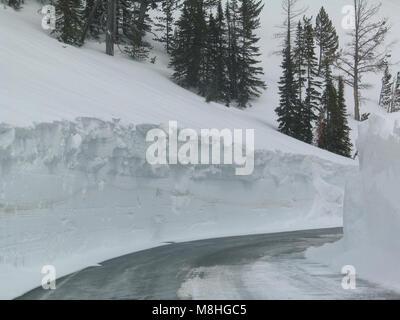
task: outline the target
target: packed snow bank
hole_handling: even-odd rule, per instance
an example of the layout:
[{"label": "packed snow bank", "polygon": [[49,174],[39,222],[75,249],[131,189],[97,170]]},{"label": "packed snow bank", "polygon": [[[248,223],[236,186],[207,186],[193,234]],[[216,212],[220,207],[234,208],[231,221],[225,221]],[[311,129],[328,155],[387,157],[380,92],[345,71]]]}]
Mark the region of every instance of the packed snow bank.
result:
[{"label": "packed snow bank", "polygon": [[358,175],[346,186],[344,209],[344,239],[337,243],[328,245],[321,248],[309,250],[308,255],[311,259],[323,261],[333,266],[340,272],[341,268],[346,265],[353,265],[357,270],[358,275],[400,290],[400,199],[398,194],[400,177],[400,121],[394,121],[375,116],[366,123],[360,126],[360,135],[357,143],[360,157],[360,167]]},{"label": "packed snow bank", "polygon": [[79,118],[75,122],[63,121],[39,124],[28,128],[18,128],[0,125],[0,251],[0,298],[12,298],[40,284],[42,265],[55,265],[59,276],[125,253],[162,244],[165,242],[308,228],[337,226],[341,224],[341,208],[346,174],[355,168],[325,161],[313,156],[295,155],[269,151],[257,151],[255,155],[255,170],[252,176],[235,176],[235,168],[231,166],[150,166],[145,159],[146,149],[145,134],[153,125],[123,126],[118,121],[107,122],[92,118]]}]

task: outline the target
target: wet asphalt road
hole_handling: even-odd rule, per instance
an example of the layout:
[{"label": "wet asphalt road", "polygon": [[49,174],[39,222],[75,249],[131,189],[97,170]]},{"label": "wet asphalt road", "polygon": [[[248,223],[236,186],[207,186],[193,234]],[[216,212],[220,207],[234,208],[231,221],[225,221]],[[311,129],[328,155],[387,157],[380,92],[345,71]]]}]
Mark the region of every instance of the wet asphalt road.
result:
[{"label": "wet asphalt road", "polygon": [[[351,293],[337,290],[333,292],[329,289],[327,283],[341,283],[341,274],[326,274],[315,275],[305,274],[304,268],[295,268],[300,263],[304,264],[304,251],[311,246],[320,246],[326,243],[337,241],[342,235],[342,229],[324,229],[316,230],[245,236],[213,239],[181,243],[173,243],[147,250],[138,252],[103,262],[99,266],[87,268],[57,280],[57,290],[47,291],[38,287],[17,299],[81,299],[85,300],[102,299],[141,299],[162,300],[183,298],[177,294],[184,282],[191,278],[192,271],[200,268],[225,267],[240,269],[262,259],[271,265],[279,263],[283,266],[293,265],[289,279],[293,278],[296,282],[304,280],[299,286],[300,290],[304,290],[306,300],[310,298],[308,290],[308,285],[315,294],[312,299],[400,299],[399,295],[364,281],[358,281],[358,286],[362,287],[361,291]],[[239,294],[238,299],[261,299],[266,297],[258,296],[247,289],[240,288],[242,282],[234,280],[235,284],[231,284]],[[226,286],[221,286],[210,289],[218,292],[217,298],[231,297]],[[265,286],[268,291],[268,278]],[[204,296],[211,299],[216,296]],[[238,273],[234,278],[241,278]],[[276,284],[276,278],[271,286]],[[195,296],[186,298],[199,298]]]}]

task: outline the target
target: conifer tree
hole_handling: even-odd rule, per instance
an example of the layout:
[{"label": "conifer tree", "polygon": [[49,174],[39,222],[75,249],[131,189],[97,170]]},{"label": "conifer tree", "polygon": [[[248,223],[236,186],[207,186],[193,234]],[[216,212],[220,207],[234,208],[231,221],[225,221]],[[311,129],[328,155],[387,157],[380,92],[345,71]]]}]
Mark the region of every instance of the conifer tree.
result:
[{"label": "conifer tree", "polygon": [[181,16],[177,23],[177,32],[174,47],[171,52],[171,57],[170,66],[173,67],[175,71],[172,77],[179,84],[184,87],[191,88],[199,88],[204,76],[203,70],[204,66],[206,36],[207,32],[207,26],[205,18],[205,13],[202,0],[185,0]]},{"label": "conifer tree", "polygon": [[299,21],[297,26],[295,42],[295,46],[293,52],[293,62],[295,66],[295,80],[297,91],[297,96],[300,103],[304,102],[303,101],[303,91],[305,84],[306,80],[305,75],[306,75],[305,56],[305,49],[304,32],[302,23]]},{"label": "conifer tree", "polygon": [[92,38],[97,39],[103,34],[105,33],[106,27],[106,19],[105,15],[106,11],[106,3],[100,0],[86,0],[86,6],[83,13],[85,25],[83,33],[82,38],[82,43],[84,42],[87,32]]},{"label": "conifer tree", "polygon": [[318,71],[318,64],[315,52],[314,30],[310,19],[304,17],[304,33],[303,37],[304,41],[304,48],[306,88],[305,101],[304,99],[301,121],[302,125],[301,136],[301,140],[307,143],[311,144],[313,140],[313,121],[317,119],[315,112],[319,109],[320,101],[320,96],[319,89],[321,88],[321,84],[317,77]]},{"label": "conifer tree", "polygon": [[380,96],[379,105],[383,108],[388,112],[390,112],[392,100],[393,88],[392,76],[389,69],[389,66],[386,66],[382,80],[382,87]]},{"label": "conifer tree", "polygon": [[206,48],[207,46],[208,74],[209,72],[206,94],[205,93],[207,101],[220,101],[229,104],[229,89],[226,59],[227,61],[227,32],[224,14],[221,1],[219,1],[218,4],[216,18],[210,15],[208,30],[209,29]]},{"label": "conifer tree", "polygon": [[227,24],[227,39],[228,43],[227,60],[228,75],[229,81],[229,89],[228,93],[230,101],[235,100],[238,98],[237,92],[238,94],[238,70],[239,50],[238,46],[239,30],[239,23],[237,14],[239,9],[238,8],[238,0],[231,0],[226,2],[226,8],[225,12]]},{"label": "conifer tree", "polygon": [[161,37],[154,39],[164,44],[165,49],[167,53],[171,53],[170,52],[172,46],[174,29],[174,13],[176,9],[177,9],[179,5],[177,0],[164,0],[161,4],[161,9],[162,15],[155,17],[156,23],[155,22],[156,31],[161,32]]},{"label": "conifer tree", "polygon": [[53,32],[56,36],[58,40],[64,43],[73,45],[78,46],[82,45],[82,36],[84,21],[84,9],[81,0],[56,0],[54,4],[56,11],[56,27]]},{"label": "conifer tree", "polygon": [[351,157],[352,144],[351,144],[349,135],[350,133],[350,129],[348,125],[347,116],[347,108],[345,103],[344,92],[344,80],[340,76],[338,84],[337,97],[336,104],[332,102],[332,103],[328,105],[328,120],[326,126],[326,149],[334,153],[347,157]]},{"label": "conifer tree", "polygon": [[280,104],[275,110],[278,116],[279,131],[287,135],[294,136],[296,123],[295,114],[296,105],[298,100],[294,76],[295,66],[293,60],[291,40],[292,37],[291,32],[291,11],[289,6],[286,11],[288,16],[287,31],[284,48],[283,49],[283,60],[281,65],[283,72],[279,82],[279,86]]},{"label": "conifer tree", "polygon": [[294,43],[293,58],[294,68],[294,75],[296,91],[296,95],[297,99],[293,112],[293,116],[296,120],[293,127],[293,135],[296,139],[303,140],[302,137],[304,112],[304,97],[303,93],[306,80],[305,75],[306,75],[305,64],[304,32],[302,24],[300,20],[297,25],[295,42]]},{"label": "conifer tree", "polygon": [[342,77],[339,78],[338,85],[338,89],[337,91],[330,76],[326,83],[324,94],[322,99],[326,116],[323,125],[320,129],[321,133],[318,140],[321,144],[320,146],[329,151],[345,157],[351,157],[352,145],[350,139],[350,127],[348,126],[347,111],[344,94],[344,81]]},{"label": "conifer tree", "polygon": [[260,78],[263,73],[263,69],[259,64],[260,48],[256,45],[260,39],[255,32],[260,26],[260,14],[264,6],[261,0],[240,0],[240,5],[238,14],[239,26],[238,49],[238,75],[237,96],[238,108],[245,108],[250,106],[249,100],[260,96],[262,90],[266,89],[266,85]]},{"label": "conifer tree", "polygon": [[320,54],[319,61],[318,74],[324,71],[325,61],[323,60],[328,60],[329,64],[333,62],[337,56],[337,52],[339,45],[339,39],[335,28],[332,21],[323,7],[322,7],[316,19],[315,36],[316,42],[319,47]]},{"label": "conifer tree", "polygon": [[[142,6],[129,0],[119,0],[117,8],[117,20],[116,41],[120,44],[124,44],[124,52],[126,53],[136,60],[143,60],[147,59],[151,46],[144,38],[145,34],[151,30],[151,20],[149,15],[146,11],[143,16],[141,14]],[[118,31],[122,30],[122,34]]]},{"label": "conifer tree", "polygon": [[327,128],[329,120],[329,111],[338,106],[337,105],[337,97],[336,90],[333,84],[332,76],[330,68],[328,62],[327,64],[325,59],[324,72],[324,89],[321,98],[321,105],[319,111],[317,126],[317,136],[316,138],[318,147],[324,149],[328,148],[328,138]]},{"label": "conifer tree", "polygon": [[22,8],[22,4],[24,3],[24,0],[3,0],[5,1],[1,1],[7,4],[9,6],[15,9],[16,10],[18,10]]},{"label": "conifer tree", "polygon": [[398,73],[397,74],[396,79],[393,90],[393,94],[392,99],[390,111],[391,113],[398,112],[400,111],[400,72]]}]

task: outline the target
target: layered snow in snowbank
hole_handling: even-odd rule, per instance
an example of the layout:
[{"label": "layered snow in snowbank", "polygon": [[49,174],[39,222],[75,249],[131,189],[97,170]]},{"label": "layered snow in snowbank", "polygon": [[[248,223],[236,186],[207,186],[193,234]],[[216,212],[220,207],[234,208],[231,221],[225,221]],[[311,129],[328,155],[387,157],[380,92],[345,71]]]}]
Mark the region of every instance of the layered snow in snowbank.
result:
[{"label": "layered snow in snowbank", "polygon": [[400,121],[394,121],[375,116],[366,123],[360,126],[360,136],[357,143],[360,157],[360,169],[358,175],[350,181],[346,188],[344,208],[344,239],[337,243],[328,245],[318,249],[310,249],[307,256],[312,259],[324,262],[333,266],[339,272],[344,265],[353,265],[356,269],[358,275],[400,290],[400,199],[399,194],[400,168]]},{"label": "layered snow in snowbank", "polygon": [[74,122],[64,121],[40,124],[27,128],[18,128],[0,125],[0,247],[0,298],[11,298],[41,284],[41,269],[43,265],[55,265],[59,276],[113,257],[166,242],[276,231],[336,226],[341,224],[341,209],[345,176],[355,168],[333,163],[311,156],[286,154],[269,151],[257,151],[255,155],[255,170],[252,176],[235,176],[234,166],[150,166],[145,160],[146,149],[145,134],[153,125],[123,126],[118,121],[107,122],[92,118],[81,118]]}]

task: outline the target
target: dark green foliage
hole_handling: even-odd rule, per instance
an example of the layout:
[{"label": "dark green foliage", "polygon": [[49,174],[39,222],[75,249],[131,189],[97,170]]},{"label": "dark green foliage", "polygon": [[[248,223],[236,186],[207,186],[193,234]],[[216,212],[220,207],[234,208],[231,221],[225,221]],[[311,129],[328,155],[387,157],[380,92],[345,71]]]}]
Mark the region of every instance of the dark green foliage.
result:
[{"label": "dark green foliage", "polygon": [[331,64],[336,58],[337,52],[339,45],[339,39],[335,28],[332,21],[329,17],[324,8],[322,7],[316,19],[315,36],[316,42],[319,47],[320,51],[319,66],[319,74],[325,70],[325,63]]},{"label": "dark green foliage", "polygon": [[311,19],[304,18],[304,26],[303,35],[304,47],[306,88],[305,99],[303,103],[303,109],[301,113],[301,119],[302,127],[300,139],[305,142],[311,144],[313,140],[313,121],[317,119],[315,113],[319,108],[321,100],[319,90],[321,88],[321,84],[317,77],[318,67],[317,59],[315,53],[314,30],[311,23]]},{"label": "dark green foliage", "polygon": [[298,101],[295,79],[295,65],[293,59],[291,41],[291,31],[288,27],[283,54],[283,61],[281,65],[283,72],[279,84],[280,105],[275,110],[278,116],[279,131],[287,135],[295,137],[296,135],[296,113],[295,113]]},{"label": "dark green foliage", "polygon": [[119,0],[117,8],[117,19],[116,42],[118,44],[123,45],[123,51],[136,60],[144,60],[148,58],[149,52],[151,46],[144,38],[147,32],[151,31],[151,20],[147,12],[147,8],[145,14],[141,16],[141,9],[140,5],[129,0]]},{"label": "dark green foliage", "polygon": [[[106,27],[106,5],[107,5],[105,1],[100,1],[94,13],[94,15],[90,24],[88,27],[88,33],[91,37],[95,39],[99,39],[99,37],[105,33]],[[90,16],[95,5],[97,0],[86,0],[86,6],[83,13],[84,19],[84,23],[86,24]]]},{"label": "dark green foliage", "polygon": [[[258,60],[260,53],[257,45],[259,38],[255,35],[255,31],[260,25],[259,16],[263,6],[260,1],[250,0],[244,0],[227,2],[225,15],[223,11],[221,1],[202,1],[186,0],[180,18],[177,23],[177,30],[171,55],[170,66],[174,68],[173,79],[179,84],[185,87],[197,89],[200,94],[206,97],[207,101],[216,101],[225,102],[228,106],[231,102],[242,108],[250,107],[250,101],[261,94],[262,90],[266,88],[265,83],[258,78],[263,72]],[[207,20],[205,13],[205,7],[211,8],[217,3],[216,14],[210,13]]]},{"label": "dark green foliage", "polygon": [[390,109],[392,113],[400,111],[400,73],[397,73],[396,80],[394,85],[392,101],[391,105],[391,109]]},{"label": "dark green foliage", "polygon": [[162,14],[156,17],[156,21],[155,26],[157,31],[161,33],[161,36],[155,39],[155,40],[160,42],[164,44],[167,53],[169,53],[173,45],[174,25],[174,13],[179,6],[179,0],[164,0],[161,4],[161,8],[160,10]]},{"label": "dark green foliage", "polygon": [[250,100],[259,96],[266,87],[265,83],[259,78],[263,73],[263,69],[259,65],[260,61],[258,59],[260,55],[259,48],[257,44],[260,39],[254,32],[260,27],[260,20],[259,16],[264,6],[261,0],[240,0],[241,4],[238,15],[239,25],[238,50],[238,74],[237,97],[238,107],[243,108],[250,106]]},{"label": "dark green foliage", "polygon": [[387,111],[390,112],[391,110],[391,106],[393,98],[393,87],[392,76],[389,70],[389,66],[386,66],[383,78],[382,79],[382,86],[380,98],[379,103],[379,105]]},{"label": "dark green foliage", "polygon": [[56,28],[52,33],[56,35],[57,39],[62,42],[68,44],[78,46],[82,45],[82,35],[84,16],[84,9],[80,0],[56,0],[54,4],[56,9]]},{"label": "dark green foliage", "polygon": [[205,90],[204,93],[207,101],[220,101],[229,104],[230,100],[229,93],[229,86],[227,72],[226,58],[227,52],[226,29],[225,19],[221,1],[219,1],[215,20],[212,14],[210,16],[208,26],[207,48],[206,59],[207,59],[206,64],[207,73],[206,82],[204,85]]},{"label": "dark green foliage", "polygon": [[16,10],[18,10],[22,8],[22,4],[24,4],[24,0],[2,0],[2,2],[11,7],[15,9]]},{"label": "dark green foliage", "polygon": [[323,97],[323,103],[326,116],[323,127],[323,137],[319,137],[323,142],[323,148],[331,152],[347,157],[351,157],[352,146],[349,135],[350,134],[350,130],[347,119],[347,109],[344,96],[344,82],[343,78],[339,78],[338,91],[334,86],[331,80],[327,81]]},{"label": "dark green foliage", "polygon": [[182,86],[188,88],[199,88],[201,83],[201,77],[204,77],[205,48],[207,31],[207,26],[205,18],[205,13],[203,5],[203,1],[193,0],[185,0],[181,16],[177,22],[177,30],[174,47],[171,52],[171,59],[170,66],[174,68],[173,79]]}]

